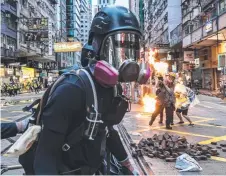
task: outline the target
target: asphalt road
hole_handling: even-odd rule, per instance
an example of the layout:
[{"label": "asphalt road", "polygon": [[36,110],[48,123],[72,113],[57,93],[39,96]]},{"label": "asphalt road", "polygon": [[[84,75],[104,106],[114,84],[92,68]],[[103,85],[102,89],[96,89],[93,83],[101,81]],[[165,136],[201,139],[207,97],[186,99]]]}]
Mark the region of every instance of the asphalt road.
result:
[{"label": "asphalt road", "polygon": [[[134,142],[138,143],[141,138],[146,138],[151,137],[155,134],[164,134],[165,132],[182,136],[186,137],[189,143],[198,143],[210,145],[211,141],[215,141],[219,143],[217,144],[226,143],[226,103],[217,98],[200,95],[199,98],[200,102],[201,103],[189,109],[189,115],[196,126],[190,127],[187,122],[183,125],[175,124],[179,121],[175,114],[174,119],[174,123],[173,130],[166,130],[164,125],[158,125],[158,116],[152,127],[147,126],[150,119],[150,114],[143,113],[143,108],[137,105],[134,105],[131,112],[127,114],[126,118],[124,118],[123,123],[126,128],[128,132],[133,138]],[[153,171],[157,175],[226,175],[226,152],[223,152],[219,149],[220,157],[213,157],[206,161],[198,161],[203,169],[203,171],[198,173],[194,173],[190,172],[182,173],[178,172],[175,168],[175,163],[167,163],[162,160],[153,158],[152,159],[145,157]],[[184,119],[185,123],[187,121]]]},{"label": "asphalt road", "polygon": [[[167,130],[162,126],[158,125],[158,118],[152,127],[147,126],[150,119],[150,114],[144,113],[142,107],[135,105],[132,106],[132,112],[128,113],[127,114],[123,121],[123,123],[129,133],[133,137],[134,142],[138,142],[143,137],[149,137],[156,133],[163,133],[167,132],[184,136],[187,138],[189,143],[203,142],[203,144],[208,144],[212,141],[216,141],[219,143],[226,143],[226,103],[217,98],[199,95],[200,104],[194,107],[189,110],[189,114],[195,125],[194,127],[189,127],[186,123],[183,125],[177,125],[178,120],[175,115],[174,120],[175,124],[172,131]],[[207,161],[201,161],[199,162],[204,171],[197,173],[181,173],[177,171],[174,167],[175,163],[166,163],[159,159],[152,159],[146,158],[150,166],[156,175],[183,175],[187,174],[192,175],[226,175],[226,153],[220,151],[220,157],[211,158]],[[8,122],[17,120],[17,119],[30,114],[28,113],[22,112],[22,108],[37,98],[41,96],[41,93],[38,95],[32,93],[30,94],[20,95],[15,98],[4,98],[1,103],[1,122]],[[7,164],[9,165],[18,164],[17,158],[8,158],[1,156],[1,164]],[[14,171],[10,171],[5,174],[15,175],[22,174],[24,170],[16,170]],[[1,149],[3,149],[9,145],[9,142],[5,140],[1,140]]]}]

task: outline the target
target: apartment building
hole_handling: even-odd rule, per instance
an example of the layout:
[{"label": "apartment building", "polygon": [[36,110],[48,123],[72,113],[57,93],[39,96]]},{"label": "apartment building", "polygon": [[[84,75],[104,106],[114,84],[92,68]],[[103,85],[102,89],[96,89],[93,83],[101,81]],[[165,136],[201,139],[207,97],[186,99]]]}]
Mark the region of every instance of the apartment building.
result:
[{"label": "apartment building", "polygon": [[88,42],[88,39],[89,33],[92,17],[92,6],[91,1],[85,0],[81,0],[81,6],[80,10],[81,14],[80,12],[81,18],[81,30],[80,41],[81,41],[83,45],[87,42]]},{"label": "apartment building", "polygon": [[182,25],[183,47],[185,51],[188,50],[193,51],[194,55],[194,58],[192,58],[196,63],[196,72],[198,69],[200,74],[194,74],[195,77],[192,79],[199,79],[202,83],[202,87],[207,89],[214,90],[218,90],[219,86],[220,80],[225,79],[225,69],[226,37],[226,0],[215,1],[217,0],[199,0],[201,1],[193,0],[182,0]]},{"label": "apartment building", "polygon": [[144,0],[144,39],[145,47],[148,48],[157,48],[159,53],[158,55],[160,60],[167,60],[168,54],[170,50],[170,43],[169,39],[170,37],[170,33],[174,28],[180,24],[181,20],[181,0]]},{"label": "apartment building", "polygon": [[115,4],[115,1],[117,0],[97,0],[98,10],[99,12],[99,8],[100,9],[107,6],[107,5],[111,5]]}]

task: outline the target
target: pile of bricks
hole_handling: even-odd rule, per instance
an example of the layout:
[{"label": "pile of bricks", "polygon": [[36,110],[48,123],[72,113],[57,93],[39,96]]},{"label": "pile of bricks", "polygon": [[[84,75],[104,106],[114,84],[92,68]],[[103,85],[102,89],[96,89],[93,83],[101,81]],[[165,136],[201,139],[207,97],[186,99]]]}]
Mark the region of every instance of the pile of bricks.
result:
[{"label": "pile of bricks", "polygon": [[[135,157],[143,155],[147,156],[151,158],[156,157],[162,159],[163,159],[168,162],[172,162],[176,161],[176,158],[184,153],[186,153],[197,160],[206,160],[212,156],[219,156],[219,154],[218,149],[222,149],[223,152],[226,151],[226,144],[220,144],[222,145],[216,147],[217,149],[214,149],[213,146],[196,144],[189,144],[186,139],[187,138],[176,135],[171,135],[167,133],[163,134],[159,134],[159,135],[155,134],[152,138],[142,139],[140,141],[137,145],[135,143],[131,143],[131,148],[133,149],[132,156]],[[218,145],[216,144],[211,144],[214,145]]]}]

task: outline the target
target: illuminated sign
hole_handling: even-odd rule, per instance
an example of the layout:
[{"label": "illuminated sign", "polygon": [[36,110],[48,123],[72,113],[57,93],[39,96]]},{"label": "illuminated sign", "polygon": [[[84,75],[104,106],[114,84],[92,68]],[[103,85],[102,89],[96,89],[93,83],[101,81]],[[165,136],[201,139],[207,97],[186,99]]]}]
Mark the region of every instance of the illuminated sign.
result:
[{"label": "illuminated sign", "polygon": [[62,42],[58,43],[54,43],[54,51],[57,52],[78,52],[82,50],[82,44],[79,42]]},{"label": "illuminated sign", "polygon": [[22,67],[21,66],[22,75],[23,73],[23,78],[31,78],[35,77],[34,73],[35,74],[34,68]]}]

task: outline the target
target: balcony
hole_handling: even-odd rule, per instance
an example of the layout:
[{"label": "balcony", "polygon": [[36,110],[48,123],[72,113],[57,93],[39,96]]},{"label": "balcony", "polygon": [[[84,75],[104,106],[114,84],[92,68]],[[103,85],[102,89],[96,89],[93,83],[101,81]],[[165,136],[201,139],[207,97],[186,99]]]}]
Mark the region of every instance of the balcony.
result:
[{"label": "balcony", "polygon": [[14,58],[15,57],[15,53],[13,49],[12,48],[8,49],[4,48],[6,47],[1,47],[1,57],[10,58]]},{"label": "balcony", "polygon": [[15,15],[16,17],[17,13],[16,6],[12,4],[10,4],[6,2],[3,4],[1,4],[1,8],[4,9],[4,10],[9,12]]},{"label": "balcony", "polygon": [[28,8],[21,6],[21,10],[20,13],[27,18],[30,18],[30,13],[28,9]]},{"label": "balcony", "polygon": [[212,2],[215,0],[201,0],[201,8],[204,9]]}]

